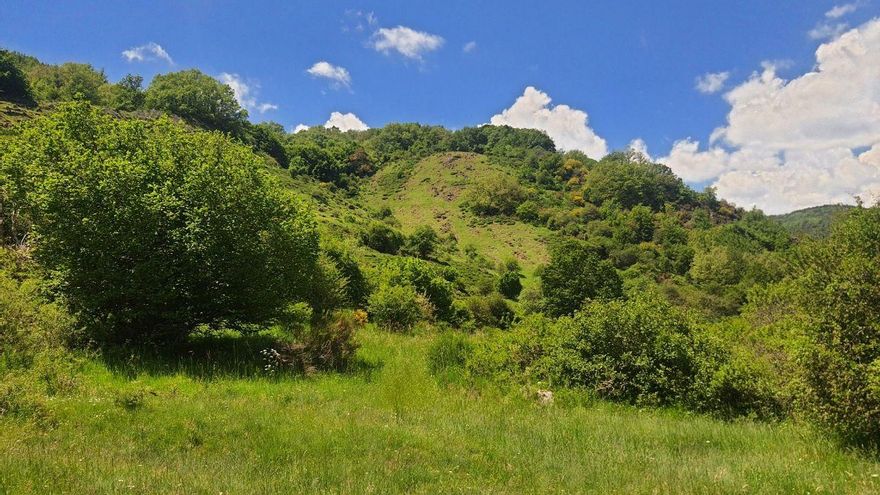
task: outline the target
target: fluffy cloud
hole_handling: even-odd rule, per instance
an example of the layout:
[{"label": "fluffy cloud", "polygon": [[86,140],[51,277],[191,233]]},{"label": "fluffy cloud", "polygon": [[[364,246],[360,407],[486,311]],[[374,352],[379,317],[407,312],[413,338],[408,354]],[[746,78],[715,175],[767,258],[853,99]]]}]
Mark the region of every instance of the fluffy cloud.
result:
[{"label": "fluffy cloud", "polygon": [[[326,128],[336,128],[343,132],[351,130],[360,131],[369,129],[369,126],[362,121],[353,113],[343,113],[334,111],[323,125]],[[309,129],[309,126],[304,124],[299,124],[292,130],[293,134]]]},{"label": "fluffy cloud", "polygon": [[777,213],[814,205],[839,202],[852,203],[857,194],[867,201],[876,200],[880,191],[880,19],[875,19],[817,48],[815,69],[789,81],[778,76],[773,64],[765,64],[763,69],[725,95],[730,107],[726,125],[714,131],[709,149],[700,150],[698,142],[689,139],[676,142],[667,157],[660,159],[686,180],[693,182],[713,181],[721,196],[747,207],[755,205],[771,213]]},{"label": "fluffy cloud", "polygon": [[704,94],[713,94],[718,92],[723,88],[725,83],[730,76],[730,72],[719,72],[715,73],[708,73],[696,78],[695,88],[700,92]]},{"label": "fluffy cloud", "polygon": [[353,113],[342,113],[333,111],[327,122],[325,122],[324,127],[329,128],[335,127],[342,131],[347,131],[351,130],[362,131],[370,128]]},{"label": "fluffy cloud", "polygon": [[588,125],[588,116],[586,112],[563,105],[550,106],[551,98],[545,93],[530,86],[525,89],[523,96],[518,97],[511,107],[491,117],[490,123],[494,125],[507,125],[518,128],[531,128],[545,131],[553,140],[558,147],[565,150],[580,150],[592,158],[599,159],[607,154],[607,146],[605,140],[598,136]]},{"label": "fluffy cloud", "polygon": [[271,103],[257,101],[258,86],[246,83],[238,74],[230,73],[222,73],[218,76],[218,80],[230,87],[233,91],[235,98],[242,107],[250,111],[255,110],[261,114],[271,110],[277,110],[278,106]]},{"label": "fluffy cloud", "polygon": [[465,53],[470,53],[474,51],[477,47],[477,45],[476,41],[469,41],[463,45],[462,50]]},{"label": "fluffy cloud", "polygon": [[334,65],[325,61],[319,61],[307,70],[307,72],[314,77],[324,78],[332,81],[335,87],[350,87],[351,81],[350,73],[343,67]]},{"label": "fluffy cloud", "polygon": [[172,65],[174,64],[172,58],[164,48],[158,44],[153,42],[146,43],[147,44],[131,48],[122,52],[122,56],[130,62],[141,62],[148,61],[163,60]]},{"label": "fluffy cloud", "polygon": [[371,41],[371,46],[376,50],[386,54],[395,51],[407,58],[421,60],[424,53],[439,49],[445,42],[444,38],[430,33],[417,31],[405,26],[398,26],[393,28],[380,28],[374,34]]}]

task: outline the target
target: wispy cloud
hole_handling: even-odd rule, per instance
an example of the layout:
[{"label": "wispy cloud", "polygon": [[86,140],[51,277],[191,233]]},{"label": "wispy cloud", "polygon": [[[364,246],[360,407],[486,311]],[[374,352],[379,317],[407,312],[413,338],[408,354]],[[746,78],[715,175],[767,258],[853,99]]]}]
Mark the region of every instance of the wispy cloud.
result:
[{"label": "wispy cloud", "polygon": [[704,94],[713,94],[722,90],[726,82],[730,76],[730,72],[724,71],[725,72],[707,73],[696,78],[695,87],[698,91]]},{"label": "wispy cloud", "polygon": [[476,41],[469,41],[463,45],[462,50],[465,53],[470,53],[477,49],[477,45]]},{"label": "wispy cloud", "polygon": [[441,48],[446,41],[441,36],[420,31],[403,26],[399,26],[392,28],[380,28],[373,34],[371,45],[375,50],[388,54],[393,51],[398,53],[409,59],[422,60],[422,55]]},{"label": "wispy cloud", "polygon": [[849,23],[841,21],[841,18],[854,12],[862,6],[862,2],[859,1],[835,6],[824,14],[825,19],[817,23],[815,27],[808,32],[808,36],[812,39],[817,40],[833,39],[836,38],[849,29]]},{"label": "wispy cloud", "polygon": [[162,60],[166,61],[169,64],[173,65],[174,63],[168,52],[160,45],[154,42],[149,42],[149,43],[122,51],[122,56],[130,62],[140,62]]},{"label": "wispy cloud", "polygon": [[837,19],[843,16],[853,12],[857,10],[862,4],[855,2],[853,3],[845,4],[836,6],[831,9],[825,13],[825,17],[831,19]]}]

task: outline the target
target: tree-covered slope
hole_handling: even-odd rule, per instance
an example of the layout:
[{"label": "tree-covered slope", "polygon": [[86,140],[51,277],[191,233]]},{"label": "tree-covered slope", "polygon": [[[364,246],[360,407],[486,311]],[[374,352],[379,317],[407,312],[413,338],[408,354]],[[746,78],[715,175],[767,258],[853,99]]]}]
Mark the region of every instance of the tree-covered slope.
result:
[{"label": "tree-covered slope", "polygon": [[775,215],[770,218],[782,225],[785,229],[795,236],[802,237],[825,237],[830,233],[831,227],[835,220],[843,213],[852,209],[850,205],[826,205],[807,208],[780,215]]}]

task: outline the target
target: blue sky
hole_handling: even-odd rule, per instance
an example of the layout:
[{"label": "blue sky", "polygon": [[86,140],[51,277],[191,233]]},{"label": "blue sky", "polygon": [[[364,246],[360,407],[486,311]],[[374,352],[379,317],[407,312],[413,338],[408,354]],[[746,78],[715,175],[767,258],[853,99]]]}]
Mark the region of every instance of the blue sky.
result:
[{"label": "blue sky", "polygon": [[[772,68],[774,77],[787,84],[816,69],[818,46],[836,41],[842,32],[867,27],[880,12],[880,1],[779,1],[563,2],[391,1],[370,3],[326,1],[298,2],[49,2],[4,0],[0,15],[0,46],[31,54],[47,62],[82,61],[104,69],[112,81],[131,71],[150,79],[154,74],[194,67],[212,75],[232,74],[247,87],[252,120],[275,120],[292,129],[296,124],[322,125],[333,112],[351,113],[371,127],[406,121],[440,124],[453,128],[484,123],[507,108],[530,86],[553,100],[547,110],[560,103],[588,113],[588,130],[603,139],[608,150],[626,148],[633,139],[641,138],[654,158],[668,157],[672,167],[692,183],[717,183],[729,168],[731,157],[747,146],[735,140],[736,128],[715,149],[708,143],[713,130],[726,125],[737,106],[723,95]],[[174,64],[144,50],[144,60],[127,60],[123,52],[151,43],[159,44]],[[856,155],[880,142],[872,135],[844,146]],[[736,200],[768,208],[768,199],[744,195],[730,187]],[[714,90],[709,95],[696,88],[696,79],[710,73],[724,74],[702,88]],[[695,173],[693,161],[710,159],[712,151],[728,153]],[[677,149],[690,155],[669,155],[675,143],[688,138],[700,145]],[[335,75],[336,80],[309,74],[308,69],[322,61],[332,65],[314,73]],[[768,209],[781,210],[803,205],[791,199]],[[849,190],[813,200],[836,200],[854,192]],[[764,154],[798,152],[781,146]],[[278,106],[260,114],[261,103]]]}]

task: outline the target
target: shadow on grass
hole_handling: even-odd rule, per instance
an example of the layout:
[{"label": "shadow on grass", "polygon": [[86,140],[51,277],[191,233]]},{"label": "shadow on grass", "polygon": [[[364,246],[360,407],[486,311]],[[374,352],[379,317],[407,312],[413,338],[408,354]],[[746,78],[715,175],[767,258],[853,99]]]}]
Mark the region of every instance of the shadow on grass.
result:
[{"label": "shadow on grass", "polygon": [[[182,343],[173,346],[133,345],[108,347],[101,350],[101,359],[112,373],[131,379],[144,375],[156,377],[160,376],[183,375],[199,380],[272,378],[281,379],[299,379],[307,377],[301,370],[276,368],[271,372],[265,367],[268,363],[262,352],[268,349],[276,349],[285,344],[275,336],[266,334],[238,334],[226,333],[197,335]],[[384,365],[380,360],[367,360],[357,355],[341,373],[363,376],[367,380]],[[322,374],[334,372],[329,370],[318,372]]]}]

